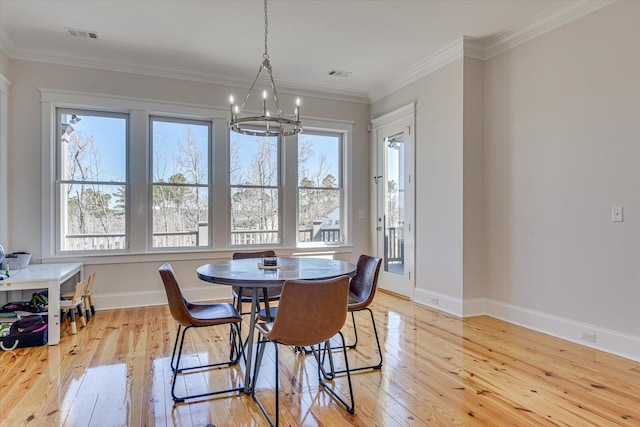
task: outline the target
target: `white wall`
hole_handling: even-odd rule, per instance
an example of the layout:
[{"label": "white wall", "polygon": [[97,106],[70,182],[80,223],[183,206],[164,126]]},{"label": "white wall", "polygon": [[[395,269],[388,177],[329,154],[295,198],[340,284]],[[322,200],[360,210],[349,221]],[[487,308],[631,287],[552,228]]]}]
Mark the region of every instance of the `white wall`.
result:
[{"label": "white wall", "polygon": [[[640,57],[637,53],[640,36],[640,2],[617,2],[487,61],[485,71],[485,153],[489,297],[494,300],[640,337],[638,306],[640,299],[640,104]],[[624,223],[611,223],[611,206],[624,205]]]},{"label": "white wall", "polygon": [[372,117],[376,117],[412,102],[416,103],[416,159],[416,210],[415,231],[416,252],[415,279],[416,287],[415,300],[424,302],[427,298],[426,290],[461,302],[463,294],[463,192],[463,60],[460,59],[372,104]]},{"label": "white wall", "polygon": [[[431,295],[441,300],[437,308],[459,315],[486,314],[640,361],[640,324],[637,305],[640,300],[640,126],[640,56],[636,55],[640,31],[640,2],[616,2],[485,61],[464,57],[372,104],[372,118],[412,101],[417,104],[416,153],[416,301],[432,306]],[[624,222],[611,223],[611,207],[624,205]],[[595,343],[582,339],[583,333],[596,334]]]},{"label": "white wall", "polygon": [[[8,215],[9,235],[5,248],[11,251],[28,250],[33,254],[32,262],[37,262],[41,254],[41,123],[40,88],[123,96],[226,108],[230,93],[244,93],[247,89],[242,89],[116,72],[95,70],[9,59],[13,78],[10,98],[11,122],[8,151],[9,211]],[[94,291],[98,308],[127,305],[134,301],[139,304],[160,303],[166,299],[156,268],[163,262],[172,262],[184,286],[191,289],[195,297],[214,297],[230,294],[226,286],[211,292],[212,287],[199,281],[195,274],[195,267],[217,257],[230,257],[230,252],[212,252],[201,254],[175,253],[129,257],[86,257],[79,260],[85,261],[85,273],[97,272]],[[353,161],[350,166],[353,172],[352,212],[369,209],[369,147],[366,126],[369,121],[369,105],[318,98],[304,95],[303,117],[309,117],[349,121],[353,122]],[[351,214],[353,229],[353,251],[337,254],[337,258],[354,261],[360,253],[369,253],[369,219],[358,219]],[[280,96],[282,105],[293,105],[294,97],[283,92]],[[279,251],[284,254],[292,252],[290,248]]]}]

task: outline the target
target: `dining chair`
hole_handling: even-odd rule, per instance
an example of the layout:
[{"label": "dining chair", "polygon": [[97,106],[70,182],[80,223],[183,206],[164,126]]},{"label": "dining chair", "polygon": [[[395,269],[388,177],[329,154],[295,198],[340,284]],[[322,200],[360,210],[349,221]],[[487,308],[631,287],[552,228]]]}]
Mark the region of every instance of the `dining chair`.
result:
[{"label": "dining chair", "polygon": [[[265,304],[264,310],[259,307],[257,312],[262,314],[260,317],[264,319],[269,320],[276,315],[277,307],[269,307],[269,317],[266,316],[266,308],[269,301],[277,301],[280,297],[282,289],[281,285],[276,287],[264,288],[262,292],[259,296],[258,304]],[[250,288],[236,286],[232,286],[233,299],[233,303],[236,308],[242,315],[248,314],[251,312],[242,312],[242,303],[252,303],[252,289]],[[252,258],[260,259],[266,257],[275,257],[276,255],[275,251],[271,250],[264,250],[266,251],[246,252],[235,252],[232,257],[234,260]]]},{"label": "dining chair", "polygon": [[[381,369],[383,361],[382,351],[373,313],[369,307],[373,300],[376,292],[379,273],[381,266],[381,259],[363,254],[359,256],[356,264],[357,268],[356,272],[350,283],[349,289],[348,310],[351,314],[354,334],[354,342],[345,346],[350,349],[356,349],[358,344],[358,336],[355,313],[361,311],[368,311],[370,316],[377,347],[378,355],[378,361],[371,365],[355,367],[350,368],[351,372],[359,371],[369,369]],[[331,369],[328,373],[323,370],[325,378],[332,379],[334,374],[338,374],[345,373],[347,369],[335,370],[333,366],[332,360],[330,357]],[[341,347],[334,347],[331,349],[338,349]]]},{"label": "dining chair", "polygon": [[75,290],[70,299],[64,299],[60,301],[60,307],[62,314],[61,321],[64,322],[68,314],[70,321],[72,334],[77,334],[76,310],[82,326],[86,326],[86,321],[83,315],[82,307],[83,300],[82,296],[84,292],[87,282],[84,280],[77,283],[75,287]]},{"label": "dining chair", "polygon": [[[279,370],[278,351],[279,345],[298,347],[312,347],[318,367],[318,378],[320,385],[340,402],[352,415],[355,411],[355,406],[344,337],[341,331],[346,319],[349,282],[347,275],[333,279],[312,281],[308,280],[289,280],[284,283],[278,308],[278,313],[272,323],[261,322],[256,325],[259,335],[256,362],[254,370],[252,389],[252,397],[271,426],[279,425]],[[320,346],[330,347],[330,339],[336,335],[340,336],[345,360],[350,400],[349,404],[324,381],[321,372],[320,354],[324,351]],[[273,342],[275,350],[275,425],[256,393],[256,386],[265,347],[268,342]]]},{"label": "dining chair", "polygon": [[[176,396],[175,390],[177,377],[184,372],[199,369],[204,370],[210,368],[227,365],[231,366],[237,363],[242,353],[242,348],[238,325],[242,320],[241,316],[232,304],[226,303],[192,303],[185,299],[180,289],[176,275],[170,264],[164,263],[159,269],[166,293],[171,314],[174,319],[178,324],[178,331],[174,345],[170,364],[173,374],[171,393],[174,402],[182,402],[187,399],[192,399],[244,390],[244,386],[238,385],[237,387],[183,396]],[[221,325],[231,325],[232,333],[229,360],[217,363],[188,367],[181,367],[180,364],[186,333],[189,329]]]}]

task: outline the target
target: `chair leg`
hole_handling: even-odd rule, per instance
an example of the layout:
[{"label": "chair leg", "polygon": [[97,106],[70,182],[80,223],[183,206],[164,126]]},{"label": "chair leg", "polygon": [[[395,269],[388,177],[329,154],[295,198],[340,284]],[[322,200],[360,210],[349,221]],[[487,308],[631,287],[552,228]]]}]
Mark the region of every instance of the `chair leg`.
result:
[{"label": "chair leg", "polygon": [[83,305],[84,307],[86,320],[87,322],[91,320],[92,314],[90,307],[89,297],[88,296],[84,296],[86,297],[83,297]]},{"label": "chair leg", "polygon": [[72,334],[77,334],[77,328],[75,316],[75,312],[73,308],[72,308],[68,310],[68,311],[70,318],[71,324]]},{"label": "chair leg", "polygon": [[[349,372],[354,372],[363,370],[372,369],[374,370],[381,369],[383,362],[383,358],[382,351],[379,339],[376,325],[373,313],[371,309],[367,307],[368,308],[362,309],[368,311],[370,316],[373,328],[379,357],[377,363],[372,365],[351,368]],[[346,372],[347,370],[346,369],[342,370],[334,371],[334,374],[341,374]],[[345,346],[348,348],[353,348],[357,342],[357,332],[356,334],[356,341],[352,346]],[[354,319],[354,331],[355,329],[355,316]],[[333,379],[330,377],[324,376],[328,379]],[[336,349],[339,347],[334,347],[331,349]],[[352,312],[353,317],[354,312]]]},{"label": "chair leg", "polygon": [[[342,344],[343,353],[345,362],[347,378],[349,388],[350,404],[349,404],[331,388],[329,386],[323,379],[320,354],[321,352],[319,344],[317,354],[314,350],[314,355],[318,364],[318,378],[319,382],[324,388],[328,392],[333,396],[346,408],[349,413],[353,414],[355,411],[355,406],[353,392],[346,346],[344,336],[341,331],[339,333]],[[325,342],[325,351],[331,351],[331,347],[330,342]]]},{"label": "chair leg", "polygon": [[80,304],[76,306],[76,309],[78,313],[78,317],[80,318],[80,322],[83,327],[86,327],[86,321],[84,317],[83,310],[81,304]]},{"label": "chair leg", "polygon": [[94,317],[95,313],[94,303],[93,300],[92,295],[89,295],[89,303],[92,317],[93,315]]},{"label": "chair leg", "polygon": [[[229,361],[192,367],[180,368],[180,359],[181,357],[187,330],[194,326],[187,326],[183,328],[179,325],[171,361],[171,367],[174,373],[172,382],[171,393],[174,402],[178,403],[183,402],[187,399],[192,399],[232,392],[244,390],[244,386],[240,385],[239,387],[192,395],[182,396],[176,396],[175,392],[175,388],[178,374],[186,371],[198,369],[204,369],[227,365],[230,366],[234,364],[239,360],[240,354],[236,354],[234,359],[232,353]],[[176,347],[179,339],[180,344],[177,350],[177,358],[176,355]],[[236,353],[242,352],[241,348],[237,348]],[[176,359],[174,368],[174,357]],[[180,336],[180,332],[182,332],[182,336]]]},{"label": "chair leg", "polygon": [[275,349],[275,425],[272,418],[270,417],[262,403],[255,393],[255,387],[260,367],[266,344],[268,340],[259,338],[256,359],[256,364],[254,368],[253,383],[251,389],[251,394],[253,399],[257,404],[263,415],[268,422],[270,427],[279,426],[279,347],[277,343],[273,342]]}]

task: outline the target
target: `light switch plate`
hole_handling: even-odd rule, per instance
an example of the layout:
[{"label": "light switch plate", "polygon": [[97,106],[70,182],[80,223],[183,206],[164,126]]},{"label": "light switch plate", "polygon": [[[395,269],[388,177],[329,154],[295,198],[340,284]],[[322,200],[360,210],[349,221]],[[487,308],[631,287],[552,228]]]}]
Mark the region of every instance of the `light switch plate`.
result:
[{"label": "light switch plate", "polygon": [[612,219],[611,217],[612,222],[622,222],[623,220],[623,207],[621,206],[615,206],[613,207],[612,208]]},{"label": "light switch plate", "polygon": [[358,219],[365,219],[366,217],[366,211],[364,210],[359,210],[358,213]]}]

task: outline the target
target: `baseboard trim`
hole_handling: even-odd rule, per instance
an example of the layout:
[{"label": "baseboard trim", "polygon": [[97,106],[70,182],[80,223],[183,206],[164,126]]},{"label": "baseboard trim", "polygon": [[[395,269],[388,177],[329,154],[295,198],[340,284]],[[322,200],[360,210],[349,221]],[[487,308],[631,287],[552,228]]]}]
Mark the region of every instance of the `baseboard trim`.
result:
[{"label": "baseboard trim", "polygon": [[[517,325],[585,346],[636,361],[640,361],[640,337],[611,330],[594,325],[530,309],[485,298],[461,299],[423,289],[416,289],[414,302],[460,317],[469,317],[481,315],[487,315]],[[592,342],[583,339],[584,334],[593,336],[596,341]]]},{"label": "baseboard trim", "polygon": [[[565,318],[558,316],[492,300],[487,300],[487,315],[521,326],[589,347],[640,362],[640,337],[611,330],[594,325]],[[583,334],[594,334],[595,342],[590,342],[582,339]]]},{"label": "baseboard trim", "polygon": [[425,289],[415,288],[414,297],[413,301],[420,304],[442,311],[452,314],[458,317],[463,317],[463,300],[459,298],[454,297]]},{"label": "baseboard trim", "polygon": [[[163,305],[167,304],[166,293],[162,290],[149,291],[97,294],[93,294],[94,303],[97,310],[119,309],[126,308],[141,307]],[[231,298],[230,287],[226,286],[218,288],[211,287],[206,289],[196,288],[186,288],[182,290],[186,299],[193,301],[207,301],[228,300]]]}]

